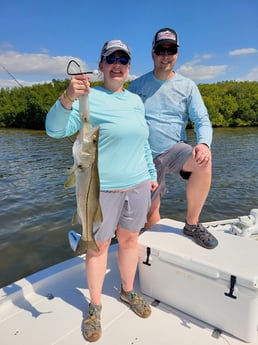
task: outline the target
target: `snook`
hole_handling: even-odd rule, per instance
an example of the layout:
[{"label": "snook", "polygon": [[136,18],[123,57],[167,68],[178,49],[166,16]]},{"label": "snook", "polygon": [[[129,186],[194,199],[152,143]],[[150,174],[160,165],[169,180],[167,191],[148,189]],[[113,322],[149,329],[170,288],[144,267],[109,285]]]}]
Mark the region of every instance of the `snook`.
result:
[{"label": "snook", "polygon": [[72,224],[80,223],[82,226],[82,234],[76,249],[75,250],[77,254],[83,254],[89,249],[97,251],[99,250],[93,235],[93,223],[102,221],[102,213],[99,201],[100,185],[98,170],[98,148],[99,126],[92,127],[88,121],[89,117],[88,95],[82,95],[79,99],[80,118],[82,122],[82,126],[73,145],[73,151],[74,165],[69,171],[69,176],[64,185],[66,188],[76,186],[76,191],[77,209],[73,217]]}]

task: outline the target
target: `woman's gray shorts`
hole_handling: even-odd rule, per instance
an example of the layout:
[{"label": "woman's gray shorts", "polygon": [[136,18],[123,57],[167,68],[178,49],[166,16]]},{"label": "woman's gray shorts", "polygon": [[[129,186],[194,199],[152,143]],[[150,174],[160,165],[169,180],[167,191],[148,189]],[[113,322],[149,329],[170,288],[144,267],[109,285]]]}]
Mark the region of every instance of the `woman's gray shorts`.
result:
[{"label": "woman's gray shorts", "polygon": [[147,214],[151,204],[150,180],[140,184],[133,188],[126,191],[100,191],[100,201],[103,217],[103,222],[95,223],[93,229],[94,237],[96,241],[103,242],[113,237],[118,226],[129,231],[138,231],[143,228],[147,220]]},{"label": "woman's gray shorts", "polygon": [[151,197],[152,201],[159,196],[163,196],[167,191],[165,178],[166,174],[172,173],[180,175],[183,179],[188,179],[191,173],[189,172],[182,172],[182,168],[185,163],[192,154],[192,146],[184,142],[180,142],[175,144],[171,149],[160,155],[155,158],[154,161],[156,167],[159,185],[157,189],[153,192]]}]

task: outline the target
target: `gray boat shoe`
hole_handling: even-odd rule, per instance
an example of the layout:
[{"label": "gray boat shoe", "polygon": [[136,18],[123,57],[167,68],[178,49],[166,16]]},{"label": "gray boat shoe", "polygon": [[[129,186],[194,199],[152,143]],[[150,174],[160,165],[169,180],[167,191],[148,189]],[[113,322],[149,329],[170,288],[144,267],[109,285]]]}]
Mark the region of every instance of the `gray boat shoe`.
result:
[{"label": "gray boat shoe", "polygon": [[129,292],[124,291],[123,287],[121,285],[120,299],[124,302],[130,305],[131,309],[139,316],[143,318],[146,318],[150,316],[151,312],[151,308],[150,306],[143,298],[133,291],[127,291]]},{"label": "gray boat shoe", "polygon": [[101,327],[101,318],[100,314],[101,314],[102,307],[101,305],[97,306],[90,304],[89,303],[88,316],[83,321],[83,334],[86,340],[90,342],[94,342],[98,340],[101,336],[102,332]]},{"label": "gray boat shoe", "polygon": [[198,223],[195,225],[189,225],[186,221],[183,231],[185,235],[193,237],[196,243],[203,247],[207,249],[211,249],[215,248],[218,244],[218,240],[200,223]]}]

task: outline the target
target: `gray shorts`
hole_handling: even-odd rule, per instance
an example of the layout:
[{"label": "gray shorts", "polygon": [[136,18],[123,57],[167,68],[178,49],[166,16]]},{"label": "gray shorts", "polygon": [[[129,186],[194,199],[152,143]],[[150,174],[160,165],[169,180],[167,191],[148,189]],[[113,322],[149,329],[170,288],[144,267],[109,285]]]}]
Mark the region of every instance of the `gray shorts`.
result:
[{"label": "gray shorts", "polygon": [[151,204],[150,181],[145,182],[140,184],[133,188],[126,191],[100,191],[100,201],[103,217],[103,222],[95,223],[93,229],[94,237],[96,241],[103,242],[113,237],[118,226],[129,231],[138,231],[143,228],[147,220],[147,214]]},{"label": "gray shorts", "polygon": [[156,167],[158,179],[159,186],[152,194],[151,199],[154,200],[159,196],[163,196],[167,190],[165,176],[170,173],[181,175],[181,178],[188,179],[191,173],[192,172],[186,172],[182,171],[182,167],[191,155],[192,153],[192,146],[184,142],[180,142],[175,144],[171,149],[160,155],[155,158],[154,161]]}]

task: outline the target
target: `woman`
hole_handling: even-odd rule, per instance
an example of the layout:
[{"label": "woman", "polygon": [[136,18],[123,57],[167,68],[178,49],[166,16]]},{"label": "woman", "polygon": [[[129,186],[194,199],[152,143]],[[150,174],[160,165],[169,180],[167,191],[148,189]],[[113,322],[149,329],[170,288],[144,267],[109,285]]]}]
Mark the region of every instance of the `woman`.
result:
[{"label": "woman", "polygon": [[99,69],[104,75],[103,85],[90,89],[87,75],[79,75],[73,76],[67,89],[50,110],[46,119],[46,128],[48,135],[58,138],[72,135],[79,130],[81,125],[78,108],[78,101],[74,101],[81,95],[89,93],[90,121],[92,126],[100,125],[100,132],[98,144],[98,164],[100,180],[100,200],[103,216],[103,223],[94,225],[94,236],[99,248],[98,252],[90,250],[87,252],[86,269],[90,299],[88,314],[83,323],[83,330],[85,338],[90,342],[98,340],[101,335],[101,294],[107,265],[108,249],[112,238],[116,230],[118,245],[118,263],[121,279],[121,286],[120,299],[129,304],[134,312],[141,317],[146,318],[151,314],[151,307],[134,290],[134,281],[138,259],[138,246],[137,242],[139,231],[145,224],[148,210],[150,206],[150,192],[157,188],[156,175],[148,142],[148,129],[145,119],[145,113],[143,103],[138,96],[124,89],[123,85],[129,73],[131,56],[128,46],[120,40],[112,40],[105,43],[102,49],[99,64]]}]

